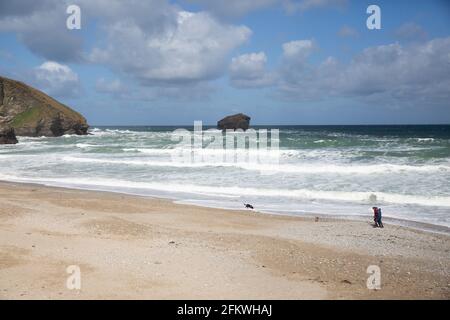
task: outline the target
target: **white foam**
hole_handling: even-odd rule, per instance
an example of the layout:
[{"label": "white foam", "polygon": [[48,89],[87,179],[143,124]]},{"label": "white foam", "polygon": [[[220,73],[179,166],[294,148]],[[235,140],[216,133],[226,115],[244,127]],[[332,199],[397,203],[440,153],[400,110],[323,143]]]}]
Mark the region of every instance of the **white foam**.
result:
[{"label": "white foam", "polygon": [[87,148],[98,147],[98,145],[96,145],[85,143],[78,143],[74,145],[78,148],[83,148],[81,149]]},{"label": "white foam", "polygon": [[416,138],[417,142],[432,142],[436,139],[432,138],[417,138],[417,140]]},{"label": "white foam", "polygon": [[146,154],[157,155],[168,155],[176,153],[174,152],[178,152],[180,151],[175,149],[161,148],[123,148],[122,151],[127,152],[134,152]]},{"label": "white foam", "polygon": [[[344,174],[359,174],[363,175],[389,173],[416,172],[430,173],[443,172],[450,172],[450,166],[446,165],[421,165],[421,166],[385,164],[367,165],[349,165],[317,164],[313,165],[309,164],[302,165],[284,164],[266,164],[247,162],[192,162],[172,161],[169,159],[166,161],[158,161],[146,159],[136,160],[117,160],[93,158],[81,158],[70,156],[65,156],[61,160],[69,162],[108,164],[125,165],[135,165],[161,167],[195,168],[208,167],[234,167],[254,171],[292,173],[315,174],[325,173]],[[160,153],[164,149],[159,149],[154,153]],[[167,153],[171,153],[170,149],[166,149]]]},{"label": "white foam", "polygon": [[140,182],[112,179],[97,178],[93,179],[83,178],[22,178],[14,176],[0,174],[0,179],[9,181],[24,182],[38,182],[51,185],[70,186],[101,187],[113,188],[119,192],[124,189],[145,189],[177,193],[199,194],[218,197],[225,196],[225,197],[234,196],[238,197],[245,196],[283,198],[288,198],[308,200],[323,200],[347,202],[371,203],[376,199],[377,204],[399,204],[450,207],[450,196],[426,196],[410,195],[390,193],[373,191],[369,192],[355,192],[331,191],[300,189],[293,190],[289,189],[274,189],[260,188],[238,187],[224,187],[209,185],[201,185],[170,183],[146,182]]}]

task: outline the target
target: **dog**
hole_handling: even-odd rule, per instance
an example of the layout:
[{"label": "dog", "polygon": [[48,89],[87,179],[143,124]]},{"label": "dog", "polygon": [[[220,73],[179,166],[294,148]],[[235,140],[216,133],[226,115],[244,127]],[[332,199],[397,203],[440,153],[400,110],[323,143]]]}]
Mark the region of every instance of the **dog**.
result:
[{"label": "dog", "polygon": [[244,206],[248,209],[254,209],[254,207],[250,204],[245,204],[244,202]]}]

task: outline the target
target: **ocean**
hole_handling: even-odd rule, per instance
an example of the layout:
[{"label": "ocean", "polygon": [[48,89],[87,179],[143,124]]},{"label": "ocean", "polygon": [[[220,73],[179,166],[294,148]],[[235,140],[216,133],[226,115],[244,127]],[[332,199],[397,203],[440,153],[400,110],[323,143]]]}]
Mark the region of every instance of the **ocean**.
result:
[{"label": "ocean", "polygon": [[[119,192],[139,195],[169,198],[183,203],[231,209],[244,209],[243,203],[250,203],[260,212],[305,216],[320,215],[370,220],[373,206],[381,206],[384,218],[402,224],[421,224],[435,226],[448,231],[450,227],[450,125],[419,125],[381,126],[277,126],[253,128],[279,129],[279,149],[266,151],[275,155],[278,163],[228,163],[206,160],[199,163],[186,163],[173,161],[173,156],[181,148],[174,137],[173,131],[179,127],[144,126],[128,127],[92,127],[88,136],[66,135],[58,138],[32,137],[19,137],[19,145],[0,145],[0,180],[37,183],[46,185]],[[183,127],[189,130],[193,127]]]}]

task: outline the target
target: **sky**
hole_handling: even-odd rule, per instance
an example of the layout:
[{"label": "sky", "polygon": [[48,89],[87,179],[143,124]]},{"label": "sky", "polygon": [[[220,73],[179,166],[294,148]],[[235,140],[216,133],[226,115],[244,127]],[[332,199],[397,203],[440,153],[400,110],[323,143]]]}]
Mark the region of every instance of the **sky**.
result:
[{"label": "sky", "polygon": [[[242,112],[252,117],[252,124],[289,125],[352,124],[450,124],[450,0],[398,0],[394,1],[336,0],[152,0],[144,1],[96,0],[26,0],[0,1],[0,75],[19,80],[39,89],[83,114],[91,125],[192,125],[196,119],[212,125],[226,115]],[[366,11],[370,5],[378,5],[381,13],[381,29],[368,29],[366,21],[372,15]],[[69,29],[66,21],[72,17],[66,12],[69,5],[78,5],[81,14],[80,29]]]}]

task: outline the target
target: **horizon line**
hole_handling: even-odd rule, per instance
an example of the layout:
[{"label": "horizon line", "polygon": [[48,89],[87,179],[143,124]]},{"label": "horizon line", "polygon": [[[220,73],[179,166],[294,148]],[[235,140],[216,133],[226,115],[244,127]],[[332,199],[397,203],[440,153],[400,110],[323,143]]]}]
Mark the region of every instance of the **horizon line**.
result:
[{"label": "horizon line", "polygon": [[[311,126],[450,126],[450,123],[406,123],[402,124],[256,124],[249,126]],[[161,127],[172,127],[181,126],[179,127],[193,126],[193,122],[192,124],[94,124],[88,126],[93,127],[142,127],[146,126]],[[217,126],[217,124],[203,124],[203,126]]]}]

